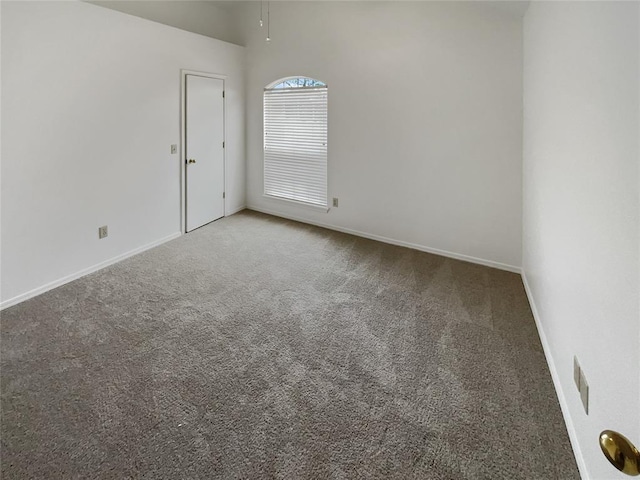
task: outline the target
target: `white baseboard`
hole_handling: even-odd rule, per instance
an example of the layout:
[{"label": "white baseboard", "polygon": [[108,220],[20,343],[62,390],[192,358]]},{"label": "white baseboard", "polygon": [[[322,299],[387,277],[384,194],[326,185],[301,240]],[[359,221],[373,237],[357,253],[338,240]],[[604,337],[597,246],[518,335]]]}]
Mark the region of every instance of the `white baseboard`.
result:
[{"label": "white baseboard", "polygon": [[60,286],[123,260],[172,240],[181,236],[181,232],[177,232],[168,236],[137,248],[130,251],[64,277],[37,288],[4,301],[0,303],[0,310],[10,307]]},{"label": "white baseboard", "polygon": [[243,206],[238,207],[227,212],[225,212],[225,216],[230,216],[235,214],[247,208],[246,205],[241,205]]},{"label": "white baseboard", "polygon": [[526,294],[528,298],[546,359],[552,378],[563,416],[580,475],[582,479],[587,480],[590,478],[587,471],[586,463],[582,454],[573,422],[560,380],[553,356],[543,328],[542,324],[533,295],[526,277],[526,272],[522,268],[522,278]]},{"label": "white baseboard", "polygon": [[416,250],[482,265],[519,274],[521,273],[521,268],[519,267],[466,255],[447,251],[377,235],[337,226],[309,220],[249,205],[248,204],[247,209],[263,213],[317,226],[328,229],[390,244],[410,248]]}]

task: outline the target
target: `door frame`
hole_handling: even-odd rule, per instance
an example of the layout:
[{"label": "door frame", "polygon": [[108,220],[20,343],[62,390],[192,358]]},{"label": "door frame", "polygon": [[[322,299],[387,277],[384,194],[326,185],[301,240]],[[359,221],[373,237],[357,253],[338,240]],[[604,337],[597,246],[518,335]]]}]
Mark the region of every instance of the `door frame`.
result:
[{"label": "door frame", "polygon": [[226,165],[226,147],[227,143],[226,138],[226,83],[227,75],[217,74],[199,71],[184,69],[180,69],[181,87],[181,102],[180,131],[181,135],[180,140],[180,221],[181,234],[186,234],[186,171],[186,97],[186,76],[191,75],[215,79],[222,80],[225,94],[223,98],[223,140],[225,144],[223,151],[223,185],[225,196],[223,203],[224,216],[226,216],[226,201],[227,181],[226,174],[227,170]]}]

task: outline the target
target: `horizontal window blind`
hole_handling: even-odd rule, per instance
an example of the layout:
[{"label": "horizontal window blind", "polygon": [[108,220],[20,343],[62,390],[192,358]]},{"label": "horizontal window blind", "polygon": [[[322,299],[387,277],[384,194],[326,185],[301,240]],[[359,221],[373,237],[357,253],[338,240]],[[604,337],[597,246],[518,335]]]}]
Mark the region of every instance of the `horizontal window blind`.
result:
[{"label": "horizontal window blind", "polygon": [[301,88],[265,90],[264,97],[264,192],[268,195],[327,207],[327,87],[305,87]]}]

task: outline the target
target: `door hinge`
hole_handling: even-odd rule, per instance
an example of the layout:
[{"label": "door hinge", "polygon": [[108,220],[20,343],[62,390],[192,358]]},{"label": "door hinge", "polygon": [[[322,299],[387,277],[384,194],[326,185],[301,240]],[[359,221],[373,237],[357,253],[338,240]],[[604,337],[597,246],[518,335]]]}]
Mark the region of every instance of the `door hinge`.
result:
[{"label": "door hinge", "polygon": [[222,96],[224,99],[225,97],[225,92],[223,89]]},{"label": "door hinge", "polygon": [[226,192],[225,193],[224,191],[222,196],[224,200],[226,197]]},{"label": "door hinge", "polygon": [[225,143],[223,140],[222,146],[223,150],[225,147]]}]

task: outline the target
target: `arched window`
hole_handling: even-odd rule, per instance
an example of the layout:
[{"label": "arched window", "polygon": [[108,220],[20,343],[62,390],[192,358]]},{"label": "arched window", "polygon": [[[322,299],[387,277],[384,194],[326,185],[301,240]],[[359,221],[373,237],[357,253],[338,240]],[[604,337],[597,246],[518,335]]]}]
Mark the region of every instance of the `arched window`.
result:
[{"label": "arched window", "polygon": [[264,191],[265,195],[323,207],[327,206],[327,85],[319,80],[306,77],[291,77],[275,81],[264,90]]}]

